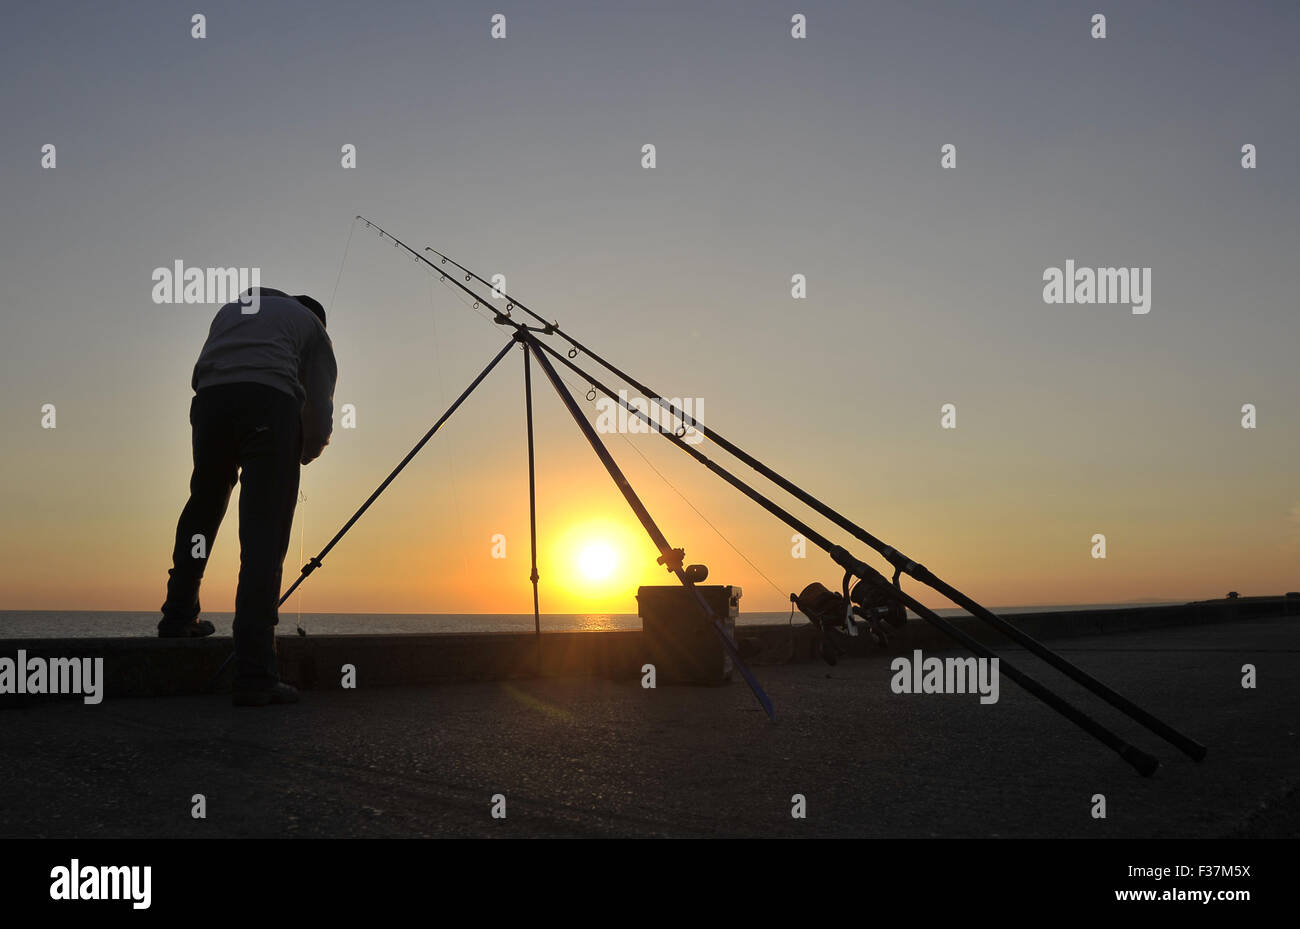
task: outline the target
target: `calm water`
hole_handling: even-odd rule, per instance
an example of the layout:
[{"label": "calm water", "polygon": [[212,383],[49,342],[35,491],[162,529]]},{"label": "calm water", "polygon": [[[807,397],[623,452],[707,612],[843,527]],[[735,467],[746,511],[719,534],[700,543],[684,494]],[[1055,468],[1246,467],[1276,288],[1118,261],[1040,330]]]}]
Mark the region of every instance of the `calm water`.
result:
[{"label": "calm water", "polygon": [[[470,632],[532,632],[534,620],[532,614],[379,614],[303,613],[302,626],[310,634],[412,634]],[[159,613],[153,612],[73,611],[0,611],[0,639],[20,638],[154,636]],[[542,614],[542,631],[558,631],[640,629],[641,621],[635,614],[592,613],[586,614]],[[1006,613],[1128,607],[1161,604],[1136,602],[1121,604],[1009,607],[994,608],[997,612]],[[741,624],[783,624],[789,621],[789,611],[776,613],[741,613]],[[233,613],[207,613],[203,616],[215,624],[219,635],[230,635]],[[299,620],[296,612],[283,612],[280,621],[280,633],[290,634]],[[965,616],[961,609],[936,609],[943,616]],[[796,611],[794,622],[807,622]]]}]

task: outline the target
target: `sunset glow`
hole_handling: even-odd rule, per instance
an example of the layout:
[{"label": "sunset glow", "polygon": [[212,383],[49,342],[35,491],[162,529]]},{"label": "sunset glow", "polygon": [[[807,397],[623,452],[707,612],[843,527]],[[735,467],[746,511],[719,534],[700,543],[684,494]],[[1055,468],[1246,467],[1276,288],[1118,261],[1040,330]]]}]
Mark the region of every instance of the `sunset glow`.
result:
[{"label": "sunset glow", "polygon": [[637,609],[635,596],[639,585],[663,583],[663,568],[655,564],[655,550],[633,518],[614,513],[609,516],[581,516],[557,529],[554,535],[544,534],[539,540],[542,550],[539,565],[550,609],[562,612],[610,611],[632,613]]}]

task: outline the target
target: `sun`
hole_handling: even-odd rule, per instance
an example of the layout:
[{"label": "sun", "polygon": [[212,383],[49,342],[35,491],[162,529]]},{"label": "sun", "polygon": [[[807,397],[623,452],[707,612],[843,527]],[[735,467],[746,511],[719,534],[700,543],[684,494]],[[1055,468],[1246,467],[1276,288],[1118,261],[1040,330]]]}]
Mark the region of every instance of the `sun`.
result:
[{"label": "sun", "polygon": [[638,584],[660,583],[654,549],[635,520],[603,515],[573,519],[551,529],[539,542],[539,572],[544,579],[542,590],[546,591],[546,580],[560,593],[562,605],[553,608],[569,612],[598,611],[635,612]]},{"label": "sun", "polygon": [[603,581],[612,576],[617,567],[618,559],[615,550],[607,543],[600,541],[596,541],[587,544],[580,552],[578,556],[578,570],[587,581]]}]

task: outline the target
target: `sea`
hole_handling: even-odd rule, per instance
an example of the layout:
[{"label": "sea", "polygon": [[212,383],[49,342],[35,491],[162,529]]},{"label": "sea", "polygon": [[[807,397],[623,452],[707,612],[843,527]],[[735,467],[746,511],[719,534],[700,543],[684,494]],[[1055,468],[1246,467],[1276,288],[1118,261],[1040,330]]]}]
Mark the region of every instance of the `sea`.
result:
[{"label": "sea", "polygon": [[[533,614],[445,613],[311,613],[281,612],[279,634],[292,634],[299,625],[308,635],[369,635],[500,632],[531,632],[534,628]],[[0,611],[0,639],[133,637],[156,635],[158,612],[96,611],[14,611]],[[642,620],[635,614],[607,613],[541,614],[541,631],[640,630]],[[1167,600],[1122,603],[993,607],[994,612],[1006,615],[1030,612],[1061,612],[1166,605],[1185,601]],[[741,613],[739,625],[801,624],[807,622],[800,613],[778,612]],[[203,613],[203,617],[213,622],[219,635],[230,635],[233,613]],[[936,614],[950,618],[967,615],[963,609],[935,609]]]}]

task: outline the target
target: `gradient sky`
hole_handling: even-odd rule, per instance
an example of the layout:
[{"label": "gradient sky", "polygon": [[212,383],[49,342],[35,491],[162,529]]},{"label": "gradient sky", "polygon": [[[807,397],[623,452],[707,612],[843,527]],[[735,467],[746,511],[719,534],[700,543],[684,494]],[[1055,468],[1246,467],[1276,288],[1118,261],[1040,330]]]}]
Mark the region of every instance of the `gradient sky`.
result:
[{"label": "gradient sky", "polygon": [[[997,605],[1273,594],[1300,587],[1300,366],[1296,267],[1300,6],[1289,3],[491,2],[6,5],[1,32],[0,425],[0,609],[153,609],[162,602],[171,538],[189,480],[189,375],[216,306],[153,305],[151,271],[158,266],[260,266],[265,283],[326,302],[341,373],[335,403],[355,403],[359,420],[308,467],[286,575],[323,544],[506,339],[388,243],[358,228],[331,301],[353,215],[362,212],[417,248],[430,243],[485,275],[506,273],[510,291],[664,394],[704,398],[704,420],[981,601]],[[347,537],[289,607],[313,611],[525,612],[530,609],[521,359],[512,355]],[[669,580],[618,494],[544,382],[536,384],[543,612],[635,611],[634,585]],[[792,559],[790,531],[655,436],[609,437],[610,446],[673,544],[745,592],[742,611],[787,609],[786,594],[838,573],[818,550]],[[1153,308],[1043,304],[1042,271],[1065,263],[1152,267]],[[233,505],[208,567],[204,607],[232,610],[237,551]],[[573,568],[577,550],[595,538],[613,543],[624,564],[611,583],[584,588]],[[776,584],[770,587],[627,444],[631,442]],[[1090,39],[1090,15],[1107,13],[1109,38]],[[808,15],[808,39],[789,38],[791,13]],[[940,406],[957,404],[958,429],[939,429]],[[793,273],[808,275],[808,300],[790,299]],[[957,170],[939,169],[942,144],[957,145]],[[490,39],[489,18],[505,13],[509,38]],[[1258,429],[1240,428],[1242,403],[1258,406]],[[40,429],[42,403],[57,404],[57,429]],[[191,39],[189,16],[206,14],[208,38]],[[357,170],[338,165],[344,143],[358,146]],[[1240,167],[1242,144],[1258,146],[1258,169]],[[57,145],[58,168],[40,169],[43,144]],[[641,169],[642,144],[657,145],[658,168]],[[1107,534],[1108,558],[1089,556],[1095,532]],[[492,534],[507,536],[507,558],[490,558]]]}]

